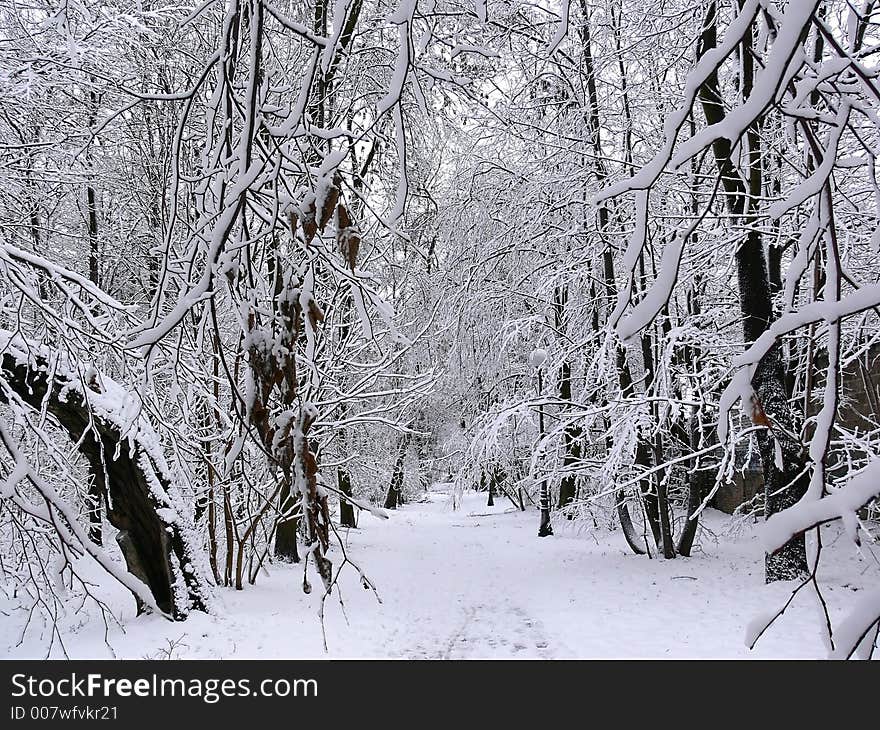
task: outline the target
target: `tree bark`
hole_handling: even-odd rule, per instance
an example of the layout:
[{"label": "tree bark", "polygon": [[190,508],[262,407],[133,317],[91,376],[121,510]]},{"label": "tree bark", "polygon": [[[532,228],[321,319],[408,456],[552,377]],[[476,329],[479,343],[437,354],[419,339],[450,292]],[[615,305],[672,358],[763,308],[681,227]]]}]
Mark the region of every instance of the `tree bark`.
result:
[{"label": "tree bark", "polygon": [[[167,506],[157,503],[156,484],[150,484],[154,475],[163,491],[171,487],[159,469],[151,468],[151,475],[145,473],[143,463],[151,463],[149,454],[137,441],[121,434],[116,426],[90,410],[87,402],[74,383],[59,377],[50,380],[46,373],[52,370],[44,360],[36,357],[36,368],[17,362],[12,354],[3,354],[0,366],[4,381],[24,403],[39,411],[45,402],[49,412],[69,435],[86,459],[95,482],[109,497],[108,521],[119,530],[117,538],[129,572],[146,584],[160,609],[178,619],[184,619],[189,609],[206,610],[204,587],[196,571],[183,569],[195,562],[196,548],[189,544],[178,525],[163,521],[156,509]],[[96,380],[89,387],[100,388]],[[180,600],[181,593],[186,596],[185,603]],[[6,400],[0,390],[0,401]]]},{"label": "tree bark", "polygon": [[[97,286],[101,287],[99,263],[98,219],[97,202],[97,195],[94,185],[90,182],[86,189],[87,205],[87,221],[89,248],[89,280]],[[101,545],[103,541],[102,528],[102,503],[104,499],[104,494],[96,478],[89,483],[86,501],[89,517],[89,537],[96,545]],[[95,123],[95,111],[97,104],[97,99],[94,93],[90,91],[90,99],[93,106],[89,121],[90,129]],[[86,157],[91,165],[91,153]]]},{"label": "tree bark", "polygon": [[[354,507],[352,503],[344,498],[340,498],[340,526],[350,528],[356,528]],[[347,469],[340,467],[337,470],[337,478],[339,491],[346,497],[352,497],[352,492],[351,478]]]},{"label": "tree bark", "polygon": [[299,518],[293,516],[296,512],[300,501],[299,497],[294,498],[291,493],[289,477],[285,477],[279,497],[280,518],[277,524],[274,551],[275,557],[283,561],[296,563],[300,561],[297,545],[297,539]]},{"label": "tree bark", "polygon": [[[592,55],[590,25],[588,17],[589,9],[587,0],[580,0],[584,20],[581,31],[581,39],[584,57],[583,61],[587,87],[587,111],[585,122],[592,141],[594,156],[593,168],[600,188],[608,178],[603,162],[604,157],[601,144],[599,102],[595,66]],[[610,224],[610,212],[606,203],[601,203],[597,211],[599,234],[602,241],[602,273],[608,312],[612,311],[617,293],[613,254],[610,240],[605,240]],[[626,541],[635,554],[650,554],[648,546],[637,533],[629,510],[626,493],[618,489],[615,493],[615,506]],[[626,395],[632,388],[633,380],[625,349],[618,342],[615,351],[616,369],[619,377],[621,394]],[[627,94],[624,89],[625,110],[629,110]],[[598,315],[594,319],[594,328],[598,333]],[[627,148],[626,155],[628,161],[631,153]],[[638,444],[636,458],[638,463],[639,455]],[[641,445],[641,435],[638,439]]]},{"label": "tree bark", "polygon": [[397,509],[398,505],[402,502],[401,497],[404,479],[404,468],[406,453],[409,442],[409,434],[404,434],[398,443],[397,454],[391,478],[385,499],[384,506],[385,509]]},{"label": "tree bark", "polygon": [[[745,343],[753,343],[767,329],[773,318],[770,280],[763,242],[754,209],[762,195],[762,174],[759,126],[759,121],[747,130],[748,153],[748,179],[744,181],[733,164],[731,142],[722,136],[712,143],[712,152],[720,175],[728,210],[741,221],[748,233],[735,254]],[[758,440],[765,481],[765,518],[794,504],[805,494],[809,482],[804,451],[800,442],[787,435],[799,433],[798,416],[788,403],[785,374],[780,347],[776,344],[758,364],[751,383],[758,400],[752,419],[773,426],[758,433]],[[796,578],[807,572],[807,565],[804,535],[793,538],[775,553],[765,557],[766,582]],[[721,123],[725,116],[716,72],[711,74],[698,94],[707,121],[710,125]],[[717,46],[717,6],[713,1],[707,8],[698,56]],[[751,92],[754,75],[750,33],[744,37],[742,95],[746,100]],[[777,454],[782,457],[777,465]]]},{"label": "tree bark", "polygon": [[[574,424],[569,424],[563,431],[563,469],[573,470],[581,459],[581,443],[582,429]],[[568,302],[568,287],[563,285],[556,288],[554,300],[554,311],[555,325],[558,332],[564,334],[566,330],[566,310]],[[577,488],[577,480],[575,474],[568,471],[561,478],[558,505],[560,509],[566,507],[575,499]],[[559,383],[559,396],[562,401],[570,401],[572,397],[571,378],[571,365],[567,357],[560,366]],[[574,515],[568,514],[569,520]]]}]

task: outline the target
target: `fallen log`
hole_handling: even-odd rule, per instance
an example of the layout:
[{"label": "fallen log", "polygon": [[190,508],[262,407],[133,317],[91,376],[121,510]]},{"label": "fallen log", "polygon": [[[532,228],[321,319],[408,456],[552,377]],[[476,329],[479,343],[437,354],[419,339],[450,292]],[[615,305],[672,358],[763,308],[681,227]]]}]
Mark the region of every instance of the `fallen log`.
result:
[{"label": "fallen log", "polygon": [[[208,584],[188,522],[175,500],[173,479],[161,453],[158,438],[142,413],[131,414],[131,406],[137,399],[116,382],[91,370],[86,382],[68,366],[61,365],[45,347],[24,342],[20,337],[0,332],[0,402],[7,403],[13,398],[35,410],[45,408],[68,435],[84,457],[104,497],[108,520],[119,532],[116,538],[126,562],[128,572],[146,584],[159,610],[178,620],[185,618],[190,610],[207,610]],[[143,609],[143,602],[136,597],[139,611]]]}]

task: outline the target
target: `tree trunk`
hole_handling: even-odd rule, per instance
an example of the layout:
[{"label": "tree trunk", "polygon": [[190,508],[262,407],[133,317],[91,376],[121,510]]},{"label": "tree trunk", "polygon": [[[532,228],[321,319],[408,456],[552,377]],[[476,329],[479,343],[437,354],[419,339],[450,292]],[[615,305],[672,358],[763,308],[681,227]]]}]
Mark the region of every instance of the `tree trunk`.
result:
[{"label": "tree trunk", "polygon": [[276,529],[274,553],[275,557],[286,562],[298,563],[300,559],[298,553],[297,545],[298,525],[299,521],[298,517],[293,517],[299,507],[300,499],[298,495],[294,498],[291,492],[291,479],[285,475],[279,498],[280,517]]},{"label": "tree trunk", "polygon": [[[541,483],[539,500],[540,520],[538,534],[539,537],[551,536],[553,532],[551,520],[551,504],[550,489],[546,476],[543,476]],[[544,412],[543,403],[538,408],[539,422],[539,442],[543,440],[545,432],[544,421]],[[537,371],[538,385],[538,394],[539,398],[543,397],[543,392],[542,371],[540,366]]]},{"label": "tree trunk", "polygon": [[409,442],[409,434],[405,434],[401,438],[398,446],[396,459],[388,489],[385,497],[384,508],[389,509],[397,509],[398,505],[402,502],[401,497],[404,479],[404,467],[407,447]]},{"label": "tree trunk", "polygon": [[[660,546],[662,541],[661,530],[660,509],[657,491],[653,488],[651,476],[644,476],[639,481],[639,485],[645,512],[645,517],[651,532],[655,546]],[[652,467],[651,451],[649,445],[640,437],[636,446],[635,465],[643,471],[647,471]]]},{"label": "tree trunk", "polygon": [[[107,511],[108,521],[120,531],[117,538],[129,572],[147,585],[159,609],[178,619],[184,618],[190,609],[205,610],[204,586],[198,571],[182,569],[197,563],[197,548],[190,543],[176,522],[166,522],[157,511],[168,506],[157,501],[157,488],[166,491],[171,487],[167,477],[153,464],[148,452],[137,440],[121,434],[116,425],[91,410],[76,383],[57,376],[51,381],[46,374],[53,370],[46,361],[37,356],[35,368],[18,362],[12,354],[1,355],[0,368],[5,382],[23,402],[39,411],[45,402],[49,412],[69,435],[86,459],[95,482],[103,493],[108,492],[112,508]],[[95,379],[89,386],[97,391],[99,384]],[[6,400],[0,390],[0,401]]]},{"label": "tree trunk", "polygon": [[[656,482],[657,506],[659,514],[660,540],[659,547],[665,559],[674,559],[676,555],[670,518],[670,510],[665,473],[659,472],[654,475]],[[661,450],[661,441],[657,437],[655,448],[655,464],[659,463],[663,456]]]},{"label": "tree trunk", "polygon": [[[592,53],[588,0],[581,0],[583,19],[581,38],[584,56],[583,60],[588,92],[587,96],[588,108],[585,122],[592,141],[594,159],[592,164],[600,188],[609,177],[603,163],[604,157],[601,143],[599,101],[595,68]],[[610,240],[605,240],[610,224],[610,212],[607,205],[602,203],[597,210],[599,234],[602,239],[602,272],[608,312],[612,311],[617,294],[613,254]],[[619,489],[615,494],[616,509],[626,541],[635,554],[650,554],[647,543],[638,536],[630,514],[625,492]],[[617,342],[615,358],[622,396],[632,389],[633,380],[625,349]],[[628,113],[628,97],[624,89],[624,106]],[[626,154],[628,162],[631,153],[628,148]],[[594,328],[598,333],[598,317]],[[637,462],[639,457],[639,448],[637,444]]]},{"label": "tree trunk", "polygon": [[[664,558],[669,559],[676,557],[672,537],[666,484],[663,472],[659,472],[640,481],[644,498],[646,514],[657,546]],[[650,445],[645,434],[639,432],[637,446],[636,463],[646,469],[663,464],[663,440],[659,433],[655,434]],[[644,390],[648,393],[653,385],[656,375],[654,352],[654,339],[657,331],[652,328],[642,332],[640,338],[644,369]],[[651,419],[656,424],[658,412],[656,404],[649,404]],[[639,258],[640,275],[643,282],[645,278],[644,263],[644,252]]]},{"label": "tree trunk", "polygon": [[[702,482],[699,475],[700,460],[699,456],[688,473],[688,488],[687,517],[680,533],[677,549],[679,554],[690,557],[699,522],[698,517],[693,516],[700,506],[703,498],[702,489]],[[688,441],[691,452],[697,451],[699,447],[698,424],[696,417],[691,420],[688,436]]]},{"label": "tree trunk", "polygon": [[[87,222],[89,246],[89,280],[100,288],[99,251],[97,205],[97,194],[93,185],[89,184],[86,191],[87,197]],[[89,516],[89,537],[96,545],[101,545],[103,541],[102,530],[102,503],[105,498],[97,478],[89,482],[86,504]],[[94,117],[90,117],[90,127],[94,124]],[[91,93],[92,103],[96,103],[95,96]]]},{"label": "tree trunk", "polygon": [[[569,424],[563,431],[563,469],[573,470],[579,464],[581,457],[581,443],[582,429],[574,424]],[[555,324],[557,331],[564,335],[566,331],[566,309],[568,302],[568,286],[558,286],[555,293],[554,310]],[[566,507],[575,499],[577,486],[576,475],[569,470],[563,475],[560,485],[558,504],[559,509]],[[571,365],[566,357],[560,368],[559,383],[559,396],[561,401],[570,401],[572,397],[571,384]],[[572,518],[574,514],[568,513],[568,519]]]},{"label": "tree trunk", "polygon": [[550,498],[549,487],[546,478],[542,482],[541,486],[539,507],[540,509],[540,521],[538,535],[540,537],[552,536],[553,532],[551,520],[550,505]]},{"label": "tree trunk", "polygon": [[[341,527],[356,528],[354,507],[352,503],[346,499],[341,497],[340,500],[340,517],[339,519]],[[347,469],[340,467],[337,470],[337,481],[339,490],[341,494],[347,497],[352,497],[352,491],[351,478]]]},{"label": "tree trunk", "polygon": [[[730,140],[721,137],[713,142],[712,150],[724,190],[726,207],[748,232],[735,257],[736,261],[745,343],[753,343],[767,329],[773,318],[770,280],[759,223],[754,210],[762,196],[762,170],[759,120],[747,130],[748,152],[748,179],[744,181],[731,160],[732,148]],[[773,427],[759,432],[758,439],[765,481],[765,519],[794,504],[806,493],[809,480],[804,452],[800,443],[787,435],[799,433],[798,417],[787,401],[785,372],[780,347],[776,344],[758,364],[751,383],[757,398],[753,420]],[[807,565],[804,535],[793,538],[775,553],[766,557],[766,582],[793,579],[807,572]],[[710,125],[722,123],[725,117],[724,106],[720,95],[717,73],[712,73],[700,90],[699,97],[707,121]],[[717,5],[713,2],[708,6],[700,41],[699,56],[717,46]],[[754,75],[750,32],[744,36],[742,98],[747,99],[751,93]],[[777,465],[777,454],[782,458]]]}]

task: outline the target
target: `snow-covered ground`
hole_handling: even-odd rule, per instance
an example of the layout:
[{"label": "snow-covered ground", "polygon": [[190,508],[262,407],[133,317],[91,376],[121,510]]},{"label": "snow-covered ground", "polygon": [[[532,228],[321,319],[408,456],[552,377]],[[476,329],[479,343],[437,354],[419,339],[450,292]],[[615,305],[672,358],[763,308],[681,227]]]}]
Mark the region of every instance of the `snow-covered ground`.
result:
[{"label": "snow-covered ground", "polygon": [[[793,585],[764,586],[762,549],[748,528],[730,536],[726,514],[707,512],[707,524],[718,539],[703,535],[701,552],[691,559],[651,560],[630,554],[619,532],[579,532],[557,520],[557,535],[543,539],[536,538],[537,514],[512,511],[508,501],[499,499],[495,508],[485,508],[485,494],[467,493],[454,511],[448,485],[437,485],[424,502],[407,504],[385,521],[361,512],[359,527],[346,535],[350,554],[377,585],[381,602],[360,584],[356,570],[346,568],[340,581],[343,608],[335,595],[326,602],[325,619],[328,650],[323,649],[318,590],[307,596],[302,591],[302,566],[270,566],[270,572],[244,591],[219,590],[217,615],[194,614],[184,623],[173,623],[154,616],[135,617],[131,602],[121,591],[109,601],[121,609],[124,630],[112,625],[105,644],[102,620],[74,615],[60,625],[68,654],[75,658],[291,658],[354,657],[453,658],[670,657],[821,657],[827,654],[819,635],[819,614],[805,591],[751,653],[743,643],[748,622],[784,602]],[[878,567],[873,557],[858,557],[842,539],[829,547],[835,554],[823,576],[833,618],[838,618],[862,588],[877,581]],[[19,645],[21,616],[0,615],[0,653],[12,657],[45,657],[48,632],[33,625]],[[337,547],[331,556],[338,565],[342,554]]]}]

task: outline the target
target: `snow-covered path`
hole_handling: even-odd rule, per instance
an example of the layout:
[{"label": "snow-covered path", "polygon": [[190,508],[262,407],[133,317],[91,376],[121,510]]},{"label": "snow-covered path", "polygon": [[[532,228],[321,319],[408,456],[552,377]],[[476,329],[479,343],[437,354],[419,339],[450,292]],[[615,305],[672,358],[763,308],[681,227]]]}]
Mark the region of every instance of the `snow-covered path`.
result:
[{"label": "snow-covered path", "polygon": [[[124,609],[124,631],[112,627],[108,641],[118,657],[320,658],[325,657],[487,658],[629,657],[814,657],[826,654],[818,636],[817,611],[809,601],[799,599],[752,653],[743,645],[746,623],[769,608],[780,605],[790,593],[791,585],[763,586],[761,549],[752,535],[703,541],[704,550],[692,559],[650,560],[629,553],[619,532],[576,533],[569,525],[557,525],[557,535],[542,539],[536,537],[537,514],[516,512],[502,499],[491,509],[485,507],[485,494],[466,494],[459,508],[453,511],[449,492],[440,484],[425,502],[407,504],[385,522],[362,512],[359,527],[346,535],[349,553],[377,585],[382,602],[362,586],[355,570],[347,568],[340,581],[343,608],[336,596],[327,601],[325,616],[328,651],[324,653],[316,590],[308,597],[301,591],[301,566],[274,566],[245,592],[219,591],[220,610],[213,616],[197,614],[180,624],[149,616],[134,618],[128,599],[121,595],[115,599]],[[854,557],[837,560],[828,593],[835,615],[877,571]],[[109,657],[101,621],[83,622],[81,615],[64,633],[72,657]],[[37,631],[30,632],[21,646],[8,649],[9,656],[41,656],[45,652]],[[4,644],[14,643],[18,636],[8,620],[0,624]],[[722,530],[727,516],[707,513],[712,530]],[[338,565],[342,553],[337,549],[332,556]]]},{"label": "snow-covered path", "polygon": [[[394,569],[381,568],[381,582],[386,584],[382,597],[400,609],[391,612],[382,626],[387,630],[384,655],[412,658],[527,657],[549,657],[572,654],[558,641],[551,640],[540,616],[530,601],[529,574],[534,572],[537,545],[520,545],[517,540],[518,533],[509,530],[520,521],[501,504],[492,511],[481,507],[486,495],[466,495],[463,507],[453,512],[448,494],[437,492],[428,504],[408,505],[393,518],[402,523],[372,546],[375,554],[382,550],[383,563],[396,562]],[[511,576],[517,576],[525,586],[509,586]],[[378,557],[373,561],[378,569]]]}]

